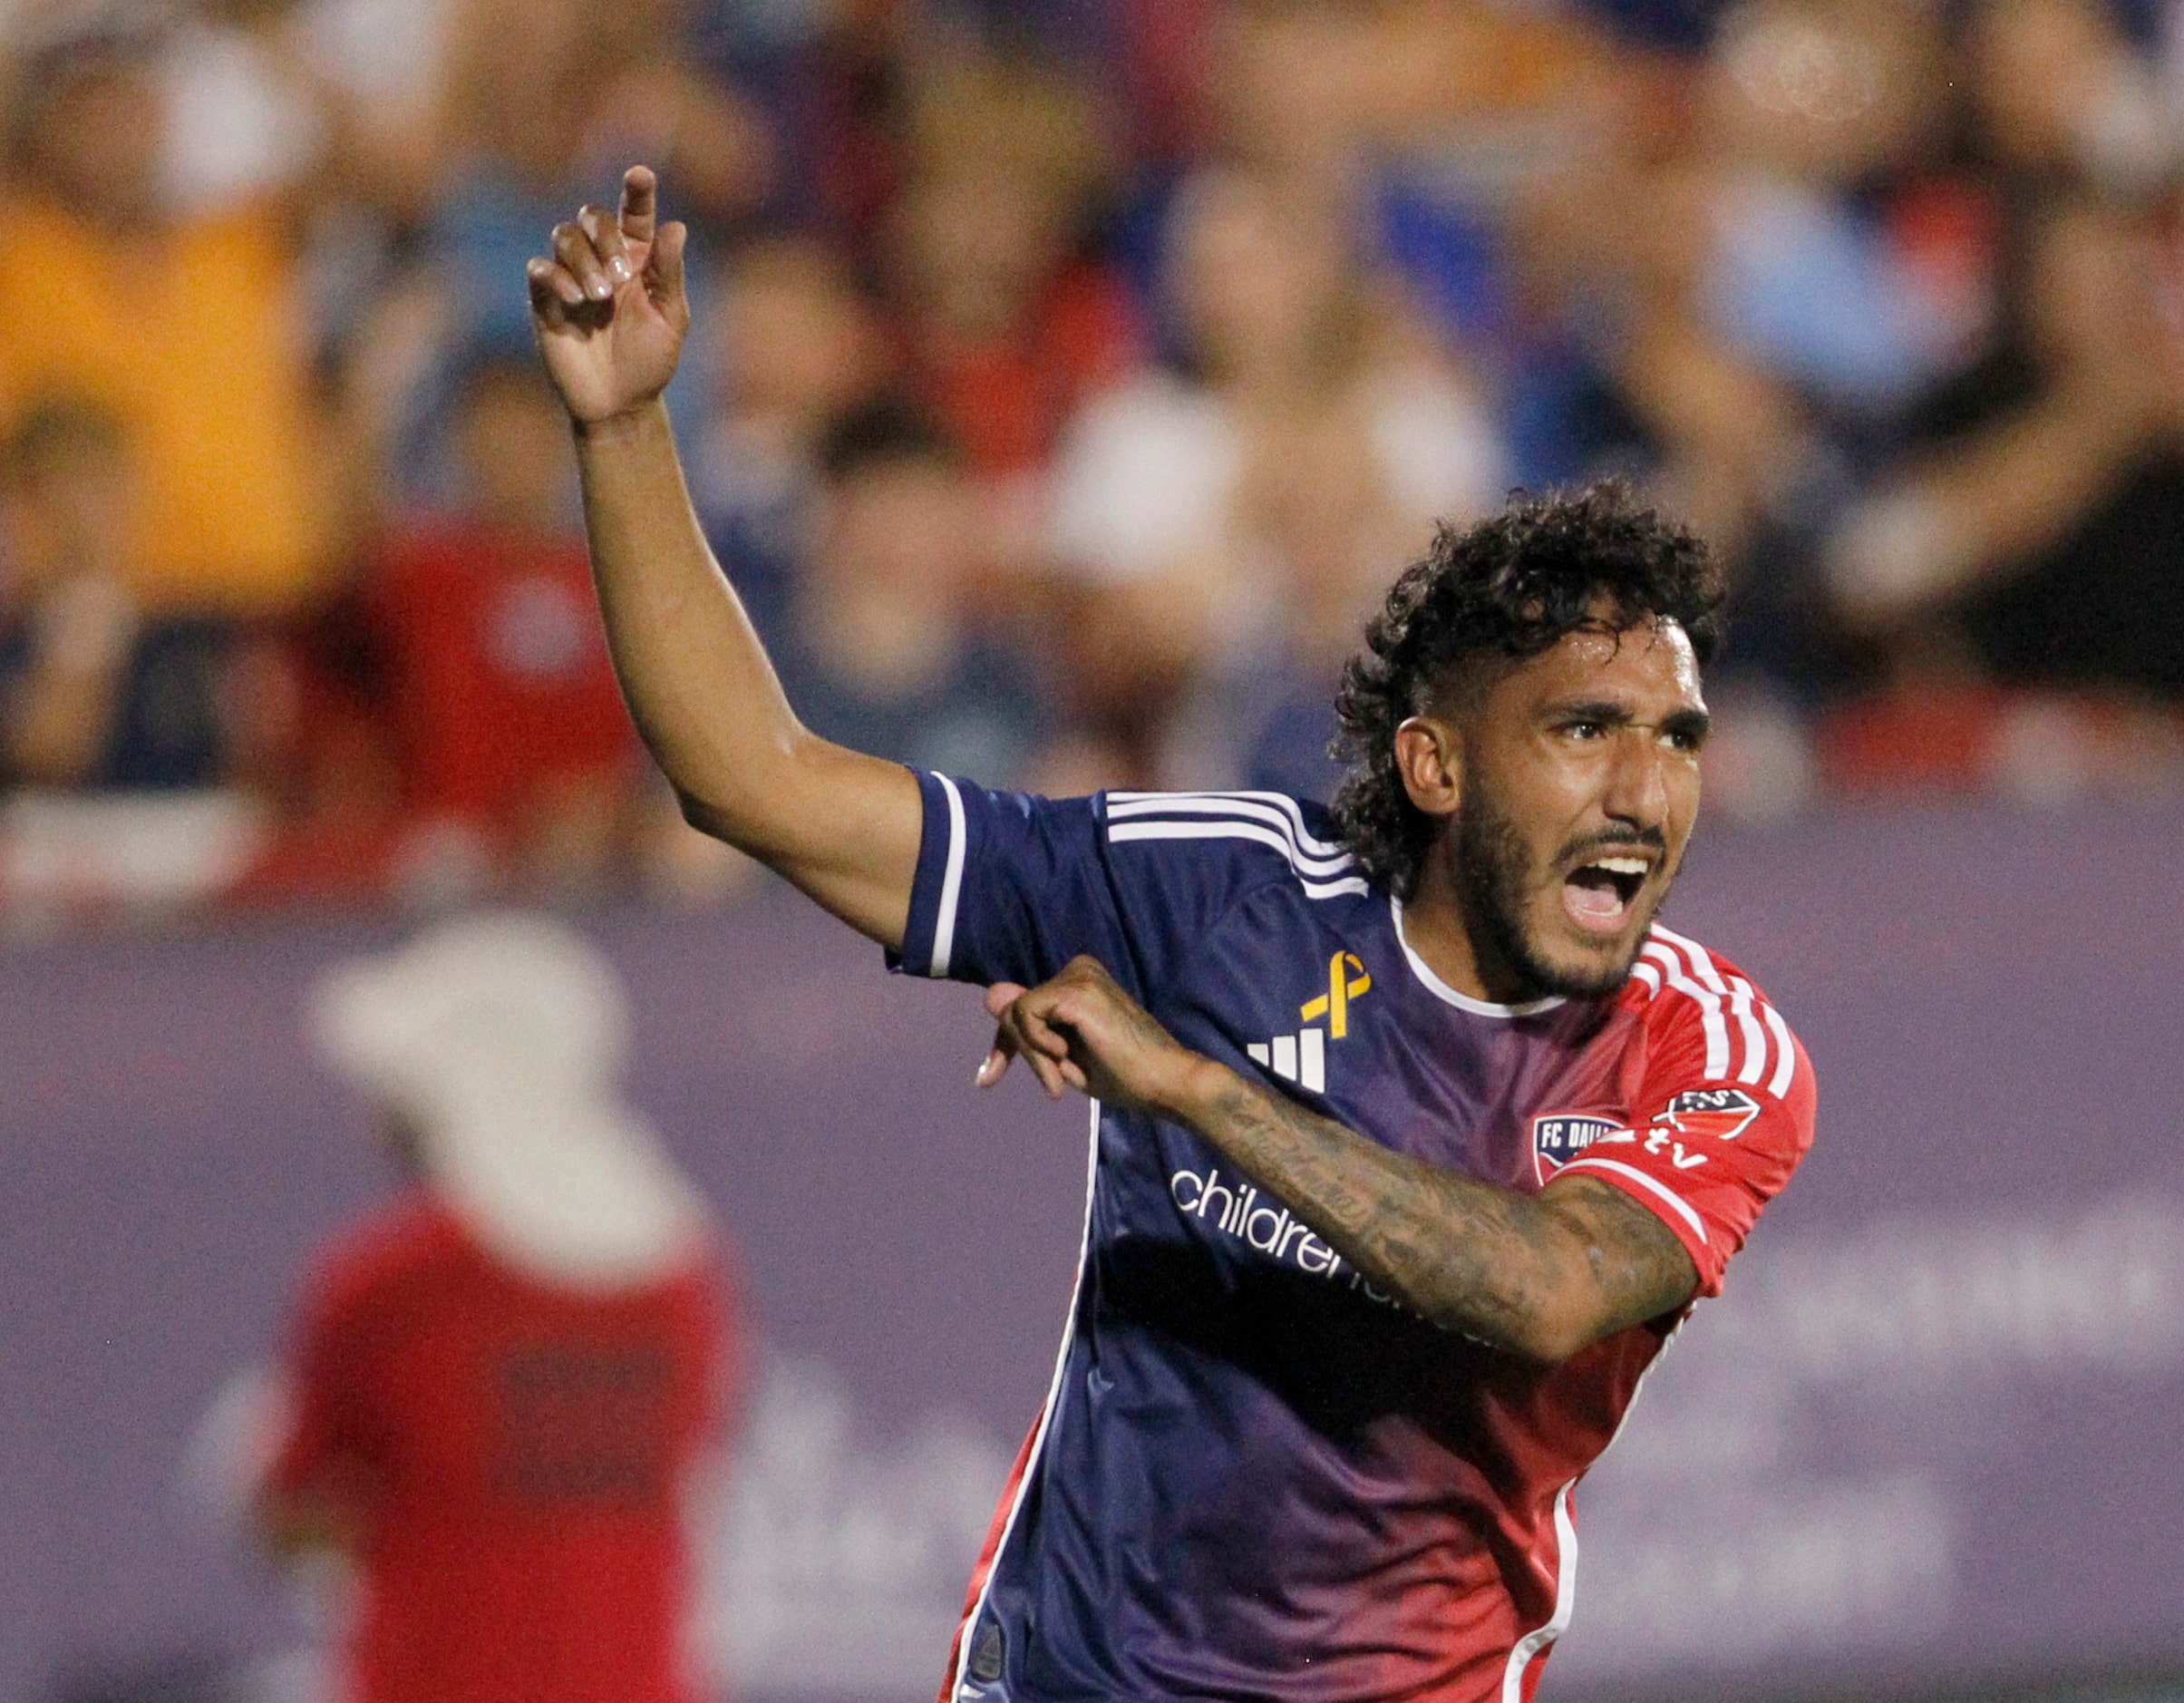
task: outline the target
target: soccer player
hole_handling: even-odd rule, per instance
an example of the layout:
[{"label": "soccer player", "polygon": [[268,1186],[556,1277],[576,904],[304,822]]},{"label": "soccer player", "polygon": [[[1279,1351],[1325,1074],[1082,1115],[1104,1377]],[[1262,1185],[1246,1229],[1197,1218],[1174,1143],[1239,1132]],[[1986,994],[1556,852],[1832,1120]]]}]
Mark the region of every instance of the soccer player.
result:
[{"label": "soccer player", "polygon": [[999,794],[830,746],[801,727],[692,519],[660,395],[686,325],[681,226],[655,223],[654,177],[632,169],[618,209],[586,208],[529,268],[539,341],[575,424],[599,601],[632,714],[696,824],[753,853],[917,973],[983,982],[1000,1029],[982,1084],[1022,1056],[1049,1090],[1093,1096],[1091,1177],[1081,1276],[1049,1396],[1005,1492],[952,1650],[943,1701],[1068,1698],[1523,1700],[1572,1611],[1572,1486],[1608,1442],[1648,1367],[1791,1172],[1811,1138],[1813,1073],[1781,1016],[1730,962],[1653,922],[1693,830],[1706,720],[1698,672],[1716,637],[1719,589],[1699,543],[1610,492],[1520,503],[1467,534],[1446,533],[1395,583],[1339,705],[1354,769],[1332,813],[1278,794],[1117,793],[1063,802]]}]

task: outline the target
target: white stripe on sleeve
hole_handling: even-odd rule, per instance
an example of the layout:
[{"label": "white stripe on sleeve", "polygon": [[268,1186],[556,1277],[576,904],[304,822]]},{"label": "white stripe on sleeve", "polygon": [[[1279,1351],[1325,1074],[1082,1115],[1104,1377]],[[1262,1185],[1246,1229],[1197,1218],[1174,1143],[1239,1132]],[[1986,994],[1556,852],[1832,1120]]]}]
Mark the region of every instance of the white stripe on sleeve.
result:
[{"label": "white stripe on sleeve", "polygon": [[1268,825],[1283,834],[1287,853],[1300,873],[1329,876],[1351,866],[1354,860],[1340,847],[1329,847],[1303,831],[1293,804],[1288,813],[1249,799],[1170,794],[1111,797],[1107,813],[1111,822],[1145,817],[1217,817],[1233,821],[1247,820]]},{"label": "white stripe on sleeve", "polygon": [[1653,940],[1644,949],[1644,956],[1659,964],[1670,986],[1690,997],[1700,1007],[1706,1045],[1704,1073],[1709,1079],[1727,1079],[1729,1066],[1729,1037],[1721,998],[1686,976],[1675,950],[1664,943]]},{"label": "white stripe on sleeve", "polygon": [[[1652,932],[1681,951],[1696,980],[1723,1001],[1728,1011],[1736,1017],[1744,1046],[1744,1064],[1736,1079],[1755,1084],[1765,1068],[1766,1038],[1746,999],[1740,1007],[1733,989],[1742,985],[1749,994],[1749,984],[1726,981],[1705,948],[1694,939],[1656,925]],[[1729,1061],[1725,1060],[1722,1075],[1727,1075]]]},{"label": "white stripe on sleeve", "polygon": [[1736,1077],[1740,1083],[1758,1085],[1765,1072],[1767,1062],[1767,1040],[1755,1010],[1758,996],[1750,982],[1742,978],[1731,978],[1730,1010],[1737,1017],[1745,1042],[1745,1063]]},{"label": "white stripe on sleeve", "polygon": [[1684,1201],[1646,1173],[1619,1161],[1588,1156],[1573,1161],[1564,1166],[1560,1175],[1583,1168],[1606,1169],[1633,1180],[1672,1207],[1690,1227],[1703,1245],[1708,1242],[1704,1222],[1694,1210]]},{"label": "white stripe on sleeve", "polygon": [[1296,850],[1278,830],[1243,821],[1223,819],[1183,822],[1161,821],[1118,822],[1108,828],[1109,842],[1208,839],[1239,839],[1260,842],[1280,852],[1289,863],[1308,898],[1321,899],[1344,893],[1364,893],[1369,890],[1368,882],[1362,875],[1330,881],[1310,879],[1306,869],[1298,863]]},{"label": "white stripe on sleeve", "polygon": [[1794,1077],[1796,1062],[1794,1043],[1784,1021],[1770,1004],[1761,1001],[1759,1008],[1760,1014],[1775,1038],[1780,1056],[1772,1077],[1767,1085],[1768,1092],[1779,1100],[1784,1096]]},{"label": "white stripe on sleeve", "polygon": [[1327,858],[1347,854],[1344,846],[1315,837],[1306,826],[1297,802],[1287,794],[1267,791],[1238,791],[1235,792],[1182,792],[1164,793],[1117,792],[1109,793],[1111,801],[1152,812],[1164,808],[1179,811],[1195,807],[1190,801],[1219,807],[1247,803],[1278,812],[1286,817],[1302,852]]},{"label": "white stripe on sleeve", "polygon": [[949,817],[949,840],[941,892],[937,913],[928,975],[934,978],[945,978],[949,971],[966,853],[966,826],[963,803],[957,787],[950,778],[936,772],[935,778],[939,782],[946,796]]},{"label": "white stripe on sleeve", "polygon": [[1686,956],[1696,978],[1711,990],[1718,994],[1725,994],[1730,990],[1706,949],[1696,941],[1656,923],[1649,930],[1655,938],[1680,949]]}]

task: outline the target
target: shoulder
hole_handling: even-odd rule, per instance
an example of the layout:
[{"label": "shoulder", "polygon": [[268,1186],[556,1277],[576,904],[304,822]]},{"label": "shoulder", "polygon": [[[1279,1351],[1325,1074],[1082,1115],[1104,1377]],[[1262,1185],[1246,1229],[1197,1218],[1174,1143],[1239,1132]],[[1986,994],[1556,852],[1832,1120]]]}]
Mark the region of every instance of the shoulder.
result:
[{"label": "shoulder", "polygon": [[1812,1066],[1787,1021],[1754,981],[1728,959],[1695,940],[1656,924],[1652,928],[1621,998],[1637,1012],[1651,1053],[1687,1058],[1700,1079],[1756,1089],[1778,1101],[1800,1100],[1810,1105],[1813,1091]]},{"label": "shoulder", "polygon": [[314,1260],[310,1311],[324,1324],[367,1309],[418,1281],[460,1266],[471,1256],[467,1237],[456,1221],[424,1189],[413,1189],[378,1212],[344,1227],[324,1244]]},{"label": "shoulder", "polygon": [[1096,803],[1111,861],[1154,859],[1218,867],[1243,883],[1294,886],[1310,900],[1367,893],[1370,885],[1350,852],[1335,839],[1331,820],[1322,806],[1278,792],[1116,792],[1101,794]]}]

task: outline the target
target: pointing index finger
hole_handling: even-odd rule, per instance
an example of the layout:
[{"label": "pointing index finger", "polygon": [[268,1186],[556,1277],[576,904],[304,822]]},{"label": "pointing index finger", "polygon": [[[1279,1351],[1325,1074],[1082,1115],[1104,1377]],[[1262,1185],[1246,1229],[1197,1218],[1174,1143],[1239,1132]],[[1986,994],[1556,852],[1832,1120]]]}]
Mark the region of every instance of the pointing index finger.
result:
[{"label": "pointing index finger", "polygon": [[656,177],[650,168],[639,165],[629,168],[625,173],[619,206],[618,222],[623,238],[630,243],[650,243],[654,238],[656,219]]}]

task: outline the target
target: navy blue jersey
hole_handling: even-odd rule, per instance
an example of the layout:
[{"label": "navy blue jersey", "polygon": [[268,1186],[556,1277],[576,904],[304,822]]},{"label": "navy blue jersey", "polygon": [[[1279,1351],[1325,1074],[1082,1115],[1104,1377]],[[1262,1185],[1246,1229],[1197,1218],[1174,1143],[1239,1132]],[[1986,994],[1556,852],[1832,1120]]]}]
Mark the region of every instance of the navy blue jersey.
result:
[{"label": "navy blue jersey", "polygon": [[[1004,1495],[953,1651],[942,1703],[1054,1703],[1066,1698],[1524,1699],[1571,1611],[1576,1551],[1568,1493],[1607,1441],[1676,1317],[1634,1327],[1546,1367],[1434,1327],[1403,1307],[1185,1127],[1094,1105],[1083,1260],[1050,1393]],[[924,835],[901,968],[976,982],[1042,982],[1080,952],[1092,955],[1180,1042],[1393,1149],[1431,1163],[1529,1192],[1567,1169],[1612,1183],[1660,1216],[1691,1250],[1704,1293],[1810,1142],[1812,1072],[1781,1017],[1733,964],[1657,928],[1623,992],[1599,1000],[1494,1006],[1451,989],[1406,945],[1400,905],[1361,876],[1318,808],[1276,793],[1123,794],[1057,802],[995,793],[928,774]]]}]

